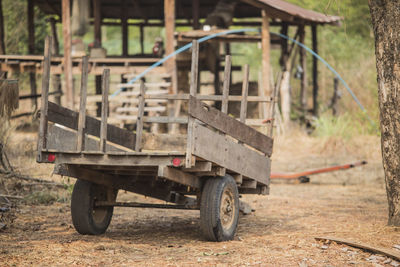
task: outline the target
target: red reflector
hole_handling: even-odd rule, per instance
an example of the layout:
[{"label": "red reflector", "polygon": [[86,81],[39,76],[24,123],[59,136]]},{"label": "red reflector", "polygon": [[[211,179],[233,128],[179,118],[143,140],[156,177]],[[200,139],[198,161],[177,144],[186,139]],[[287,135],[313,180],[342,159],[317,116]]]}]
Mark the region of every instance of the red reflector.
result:
[{"label": "red reflector", "polygon": [[55,160],[55,154],[48,154],[48,158],[47,158],[49,162],[54,162]]},{"label": "red reflector", "polygon": [[181,165],[181,159],[177,158],[174,158],[172,161],[173,166],[178,167]]}]

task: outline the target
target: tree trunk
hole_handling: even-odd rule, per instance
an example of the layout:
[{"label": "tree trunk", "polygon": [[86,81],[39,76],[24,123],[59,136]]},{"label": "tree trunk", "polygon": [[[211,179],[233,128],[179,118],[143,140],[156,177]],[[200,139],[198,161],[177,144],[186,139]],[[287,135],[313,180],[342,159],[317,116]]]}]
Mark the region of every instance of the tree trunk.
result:
[{"label": "tree trunk", "polygon": [[400,111],[399,107],[400,101],[400,25],[399,21],[400,15],[400,0],[369,0],[370,11],[375,35],[375,44],[376,64],[378,76],[377,79],[378,83],[380,116],[381,122],[381,143],[383,163],[389,207],[389,225],[400,226],[400,122]]}]

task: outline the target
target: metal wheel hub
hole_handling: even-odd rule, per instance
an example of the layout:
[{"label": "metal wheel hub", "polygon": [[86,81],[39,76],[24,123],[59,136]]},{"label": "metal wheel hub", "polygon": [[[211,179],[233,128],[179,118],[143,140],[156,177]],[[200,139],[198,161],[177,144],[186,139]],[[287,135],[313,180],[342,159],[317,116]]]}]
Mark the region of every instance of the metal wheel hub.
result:
[{"label": "metal wheel hub", "polygon": [[233,194],[230,189],[226,188],[223,193],[221,198],[220,213],[220,218],[223,228],[227,229],[231,227],[234,221],[235,215],[235,213],[234,204],[235,206]]}]

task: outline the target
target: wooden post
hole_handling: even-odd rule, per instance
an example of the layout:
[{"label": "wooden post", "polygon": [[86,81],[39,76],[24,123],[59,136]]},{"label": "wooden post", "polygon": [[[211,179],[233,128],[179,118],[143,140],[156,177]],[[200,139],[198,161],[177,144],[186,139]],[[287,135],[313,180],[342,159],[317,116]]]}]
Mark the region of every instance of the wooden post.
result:
[{"label": "wooden post", "polygon": [[[304,48],[300,47],[300,65],[303,71],[301,77],[300,99],[300,105],[303,112],[304,113],[306,112],[307,108],[307,70],[306,61],[307,63],[306,56],[306,52]],[[299,31],[300,44],[305,42],[305,29],[304,25],[299,26],[300,33]]]},{"label": "wooden post", "polygon": [[199,17],[199,11],[200,9],[199,0],[192,0],[192,11],[193,25],[193,29],[198,29],[200,28]]},{"label": "wooden post", "polygon": [[[193,40],[195,41],[192,41],[192,55],[191,70],[190,93],[191,96],[195,97],[197,93],[198,83],[198,71],[199,49],[199,45],[197,40]],[[186,168],[191,168],[193,164],[192,158],[193,148],[193,133],[194,119],[193,117],[189,115],[187,135],[187,147],[185,165]],[[189,108],[190,110],[190,105]]]},{"label": "wooden post", "polygon": [[77,140],[77,151],[82,152],[80,151],[84,151],[85,147],[85,143],[84,143],[86,132],[86,108],[87,92],[88,70],[88,56],[84,56],[82,59],[82,65],[81,86],[81,93],[80,98],[79,117],[78,121]]},{"label": "wooden post", "polygon": [[[262,86],[265,93],[265,96],[270,97],[272,97],[272,92],[270,86],[270,76],[269,78],[270,72],[270,41],[271,43],[270,37],[269,22],[269,18],[265,10],[262,10],[262,29],[261,33],[262,43]],[[267,110],[269,110],[269,108],[267,105]]]},{"label": "wooden post", "polygon": [[143,79],[141,79],[140,82],[140,91],[138,107],[138,113],[136,127],[136,134],[135,151],[139,152],[141,151],[142,143],[143,122],[143,121],[145,102],[145,97],[144,99],[145,93],[145,84]]},{"label": "wooden post", "polygon": [[[52,42],[52,55],[59,56],[60,53],[59,48],[59,43],[56,26],[56,21],[53,16],[52,18],[51,16],[50,21],[51,33],[53,41]],[[61,105],[61,97],[62,93],[61,80],[61,76],[60,74],[56,74],[52,76],[52,85],[53,91],[58,92],[58,94],[54,96],[55,102],[56,104]]]},{"label": "wooden post", "polygon": [[[27,18],[28,26],[28,53],[31,55],[35,54],[35,37],[34,16],[34,0],[28,0],[27,5],[27,12],[28,20]],[[30,83],[31,95],[36,95],[37,93],[36,76],[35,72],[30,72],[29,75],[30,79]],[[32,97],[31,101],[32,107],[33,105],[36,109],[37,103],[37,99]]]},{"label": "wooden post", "polygon": [[102,40],[101,27],[101,19],[102,21],[101,12],[101,0],[93,0],[93,6],[94,24],[94,37],[95,41],[99,44],[101,44]]},{"label": "wooden post", "polygon": [[64,54],[64,59],[63,59],[65,79],[66,90],[66,98],[68,107],[73,108],[74,104],[74,96],[72,68],[71,45],[71,17],[70,19],[71,14],[70,9],[71,9],[70,0],[62,0],[62,16],[63,32]]},{"label": "wooden post", "polygon": [[330,106],[332,109],[332,115],[335,116],[337,115],[337,101],[340,97],[338,89],[339,80],[336,76],[334,79],[334,92],[332,97]]},{"label": "wooden post", "polygon": [[[164,16],[166,43],[165,47],[165,51],[167,55],[174,52],[174,46],[175,38],[174,40],[175,22],[175,0],[164,0]],[[177,93],[177,76],[176,63],[175,56],[166,62],[166,68],[171,77],[172,86],[170,88],[170,93],[175,94]]]},{"label": "wooden post", "polygon": [[[288,40],[286,39],[281,38],[281,54],[279,62],[282,67],[284,68],[285,66],[285,64],[288,59]],[[288,24],[284,22],[282,22],[282,24],[280,32],[282,34],[288,36]]]},{"label": "wooden post", "polygon": [[100,140],[100,151],[104,153],[106,152],[107,132],[107,128],[108,108],[109,104],[108,102],[109,88],[109,84],[110,70],[108,69],[104,69],[102,77],[102,106],[101,119]]},{"label": "wooden post", "polygon": [[[101,24],[102,20],[101,9],[101,0],[93,0],[93,4],[94,24],[94,38],[95,44],[101,47],[102,41]],[[98,95],[102,94],[102,78],[100,75],[96,75],[95,78],[95,94]],[[101,102],[96,102],[97,107],[96,114],[97,117],[101,116]]]},{"label": "wooden post", "polygon": [[38,161],[42,160],[41,155],[42,150],[47,149],[47,138],[48,116],[48,95],[49,91],[50,73],[51,51],[51,37],[47,36],[45,40],[45,46],[43,66],[42,82],[41,101],[40,125],[39,131],[38,148]]},{"label": "wooden post", "polygon": [[249,79],[249,66],[250,65],[246,64],[244,66],[244,74],[242,86],[242,95],[240,113],[240,121],[243,123],[245,123],[247,115],[247,99],[248,95]]},{"label": "wooden post", "polygon": [[140,25],[140,43],[141,53],[143,56],[144,52],[144,26],[142,22]]},{"label": "wooden post", "polygon": [[[314,55],[313,57],[313,112],[314,116],[318,116],[318,60]],[[316,25],[312,25],[312,48],[314,52],[318,54],[317,31],[317,27]]]},{"label": "wooden post", "polygon": [[122,0],[121,10],[122,16],[121,20],[122,32],[122,56],[126,57],[127,55],[128,57],[128,30],[127,15],[128,9],[127,11],[128,6],[127,5],[126,0]]},{"label": "wooden post", "polygon": [[223,85],[223,95],[222,99],[221,110],[223,113],[227,113],[228,111],[228,103],[229,93],[231,74],[231,56],[229,55],[228,54],[225,58],[224,80]]}]

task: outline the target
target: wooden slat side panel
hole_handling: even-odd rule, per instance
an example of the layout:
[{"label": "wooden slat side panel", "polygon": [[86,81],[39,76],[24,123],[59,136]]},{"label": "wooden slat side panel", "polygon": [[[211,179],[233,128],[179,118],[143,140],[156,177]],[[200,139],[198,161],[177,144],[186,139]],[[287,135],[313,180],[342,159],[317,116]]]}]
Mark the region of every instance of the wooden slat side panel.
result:
[{"label": "wooden slat side panel", "polygon": [[[77,132],[70,130],[64,129],[55,125],[50,124],[48,128],[48,149],[52,150],[63,151],[72,151],[76,150]],[[98,150],[99,146],[99,141],[93,139],[86,136],[84,137],[85,149],[87,151],[94,151]],[[123,151],[123,150],[108,144],[106,145],[107,151]]]},{"label": "wooden slat side panel", "polygon": [[236,172],[265,185],[269,185],[270,167],[270,158],[261,155],[257,152],[250,149],[241,144],[236,143],[226,137],[219,134],[207,128],[195,123],[193,131],[195,141],[193,155],[200,157],[224,167],[228,170]]},{"label": "wooden slat side panel", "polygon": [[[49,101],[48,104],[48,120],[53,122],[64,126],[74,130],[78,130],[78,112],[73,111],[67,108],[60,106]],[[130,149],[134,149],[135,145],[135,135],[131,132],[112,125],[108,124],[107,131],[107,140],[113,143],[126,147]],[[86,132],[87,134],[99,137],[100,135],[100,126],[101,122],[93,117],[86,116]]]},{"label": "wooden slat side panel", "polygon": [[189,104],[189,114],[194,117],[203,122],[211,126],[256,149],[261,151],[269,156],[272,154],[273,139],[262,134],[256,130],[240,122],[226,114],[223,113],[216,109],[209,106],[205,104],[193,97],[190,97]]}]

